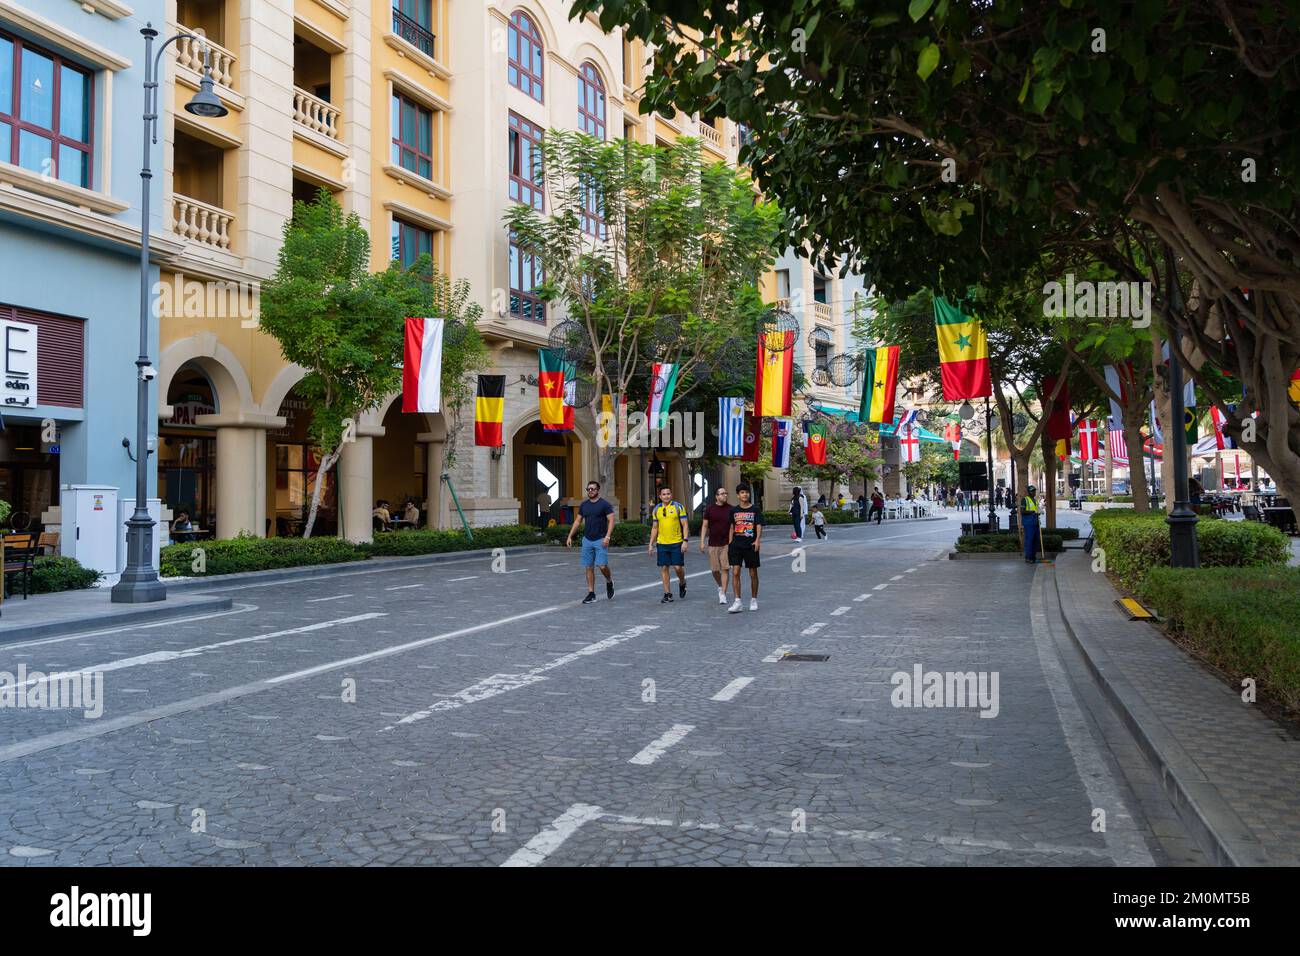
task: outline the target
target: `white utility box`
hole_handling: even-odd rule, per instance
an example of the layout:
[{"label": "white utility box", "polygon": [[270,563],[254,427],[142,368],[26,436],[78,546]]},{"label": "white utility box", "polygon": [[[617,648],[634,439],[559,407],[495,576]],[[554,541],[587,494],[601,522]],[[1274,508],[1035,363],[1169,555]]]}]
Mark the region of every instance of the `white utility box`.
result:
[{"label": "white utility box", "polygon": [[108,574],[118,572],[118,547],[119,527],[118,488],[114,486],[86,485],[64,485],[61,490],[61,526],[60,549],[63,556],[75,558],[82,566]]}]

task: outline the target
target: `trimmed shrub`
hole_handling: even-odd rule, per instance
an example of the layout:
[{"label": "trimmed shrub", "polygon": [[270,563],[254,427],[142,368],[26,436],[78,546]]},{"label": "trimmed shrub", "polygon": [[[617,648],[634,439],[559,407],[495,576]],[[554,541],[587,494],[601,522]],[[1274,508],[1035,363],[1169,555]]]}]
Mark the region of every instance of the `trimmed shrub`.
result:
[{"label": "trimmed shrub", "polygon": [[[991,534],[963,535],[957,539],[955,550],[959,553],[1022,553],[1023,547],[1017,534],[1013,532],[999,532]],[[1062,537],[1054,532],[1045,532],[1042,536],[1043,549],[1049,554],[1062,551]]]},{"label": "trimmed shrub", "polygon": [[335,537],[291,538],[287,537],[259,538],[248,536],[215,541],[175,543],[161,549],[161,573],[163,577],[197,576],[193,569],[194,551],[200,548],[204,555],[205,567],[204,576],[363,560],[367,555],[351,543]]},{"label": "trimmed shrub", "polygon": [[[650,527],[637,522],[627,521],[617,523],[611,536],[610,547],[644,546],[649,542]],[[563,546],[568,534],[569,525],[562,528],[546,528],[547,541],[552,544]],[[574,538],[576,548],[584,530],[580,527]],[[692,535],[698,534],[698,526],[692,529]]]},{"label": "trimmed shrub", "polygon": [[1184,636],[1202,656],[1235,677],[1253,676],[1291,710],[1300,709],[1300,636],[1295,627],[1300,618],[1300,567],[1175,569],[1160,567],[1151,569],[1142,586],[1141,597],[1162,614],[1173,629]]},{"label": "trimmed shrub", "polygon": [[407,530],[376,533],[369,549],[370,556],[405,556],[539,544],[551,539],[551,535],[558,534],[561,543],[568,529],[557,526],[546,529],[521,525],[473,528],[473,542],[469,541],[462,529],[450,530]]},{"label": "trimmed shrub", "polygon": [[39,594],[89,588],[95,585],[102,575],[100,572],[81,566],[74,558],[57,556],[44,556],[34,559],[31,583],[31,592]]},{"label": "trimmed shrub", "polygon": [[[1130,589],[1140,592],[1145,578],[1152,569],[1169,566],[1171,558],[1169,529],[1163,512],[1138,514],[1125,509],[1102,510],[1091,516],[1097,546],[1105,551],[1107,566]],[[1285,565],[1290,557],[1289,541],[1278,529],[1254,522],[1214,520],[1199,522],[1196,529],[1202,568],[1227,567],[1241,568]]]}]

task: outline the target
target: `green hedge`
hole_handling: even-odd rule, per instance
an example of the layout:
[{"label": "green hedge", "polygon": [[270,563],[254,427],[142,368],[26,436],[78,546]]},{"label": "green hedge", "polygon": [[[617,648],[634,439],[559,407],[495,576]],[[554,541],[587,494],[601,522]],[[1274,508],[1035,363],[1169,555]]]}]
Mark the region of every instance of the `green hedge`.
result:
[{"label": "green hedge", "polygon": [[543,544],[556,530],[565,531],[557,526],[544,530],[533,526],[509,525],[473,529],[473,542],[467,539],[463,529],[449,530],[408,530],[376,533],[372,544],[366,549],[371,556],[407,556],[513,546]]},{"label": "green hedge", "polygon": [[[635,522],[617,522],[611,537],[611,547],[645,546],[648,542],[650,530],[648,526]],[[547,540],[553,544],[563,545],[568,535],[570,526],[556,526],[545,529]],[[580,527],[574,537],[576,547],[584,530]],[[692,528],[692,534],[698,534],[698,525]]]},{"label": "green hedge", "polygon": [[1281,702],[1293,710],[1300,709],[1300,636],[1296,626],[1300,619],[1300,567],[1178,569],[1154,567],[1146,577],[1140,593],[1144,600],[1160,612],[1202,655],[1237,678],[1252,677],[1275,693]]},{"label": "green hedge", "polygon": [[161,573],[163,577],[200,576],[193,567],[195,549],[202,549],[205,563],[204,576],[363,560],[367,554],[347,541],[332,537],[316,537],[308,539],[283,537],[271,538],[240,537],[233,539],[173,544],[161,549]]},{"label": "green hedge", "polygon": [[[1013,532],[999,532],[994,534],[962,535],[957,540],[955,550],[959,553],[1022,553],[1023,546],[1017,534]],[[1043,549],[1049,554],[1062,551],[1062,536],[1054,532],[1044,532],[1042,536]]]},{"label": "green hedge", "polygon": [[102,576],[101,572],[83,567],[73,557],[45,556],[34,559],[31,581],[31,593],[50,593],[89,588],[95,585]]},{"label": "green hedge", "polygon": [[[1104,550],[1107,568],[1132,590],[1139,591],[1149,571],[1170,565],[1169,529],[1163,512],[1139,514],[1127,509],[1106,509],[1091,516],[1097,546]],[[1224,567],[1263,567],[1286,564],[1290,556],[1289,541],[1278,529],[1254,522],[1214,520],[1198,522],[1197,531],[1201,566],[1205,568]]]}]

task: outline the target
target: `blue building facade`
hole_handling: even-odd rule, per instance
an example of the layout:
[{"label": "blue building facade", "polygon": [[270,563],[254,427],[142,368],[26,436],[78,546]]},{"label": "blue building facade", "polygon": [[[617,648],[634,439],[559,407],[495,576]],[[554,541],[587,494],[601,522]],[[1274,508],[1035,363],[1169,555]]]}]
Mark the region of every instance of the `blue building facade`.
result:
[{"label": "blue building facade", "polygon": [[[113,486],[123,498],[134,496],[134,466],[121,440],[135,440],[137,355],[139,346],[140,238],[144,45],[139,31],[146,21],[165,24],[162,0],[123,4],[95,0],[80,5],[59,0],[27,0],[29,5],[0,7],[0,361],[5,362],[0,404],[6,427],[0,435],[0,497],[31,518],[29,527],[57,529],[61,487],[84,484]],[[162,176],[151,181],[151,234],[160,254],[169,246],[162,229]],[[158,320],[150,319],[150,355],[157,361]],[[151,165],[161,173],[162,145],[151,147]],[[151,388],[149,422],[157,423],[156,390]],[[157,265],[150,265],[149,285],[157,281]],[[157,477],[150,467],[150,495]]]}]

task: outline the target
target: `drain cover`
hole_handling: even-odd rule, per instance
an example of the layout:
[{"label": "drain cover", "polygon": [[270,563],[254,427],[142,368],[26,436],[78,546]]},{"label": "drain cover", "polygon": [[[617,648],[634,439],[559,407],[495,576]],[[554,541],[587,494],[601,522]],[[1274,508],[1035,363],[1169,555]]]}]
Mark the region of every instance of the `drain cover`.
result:
[{"label": "drain cover", "polygon": [[806,662],[824,662],[829,660],[829,655],[819,654],[801,654],[787,653],[780,659],[783,661]]}]

